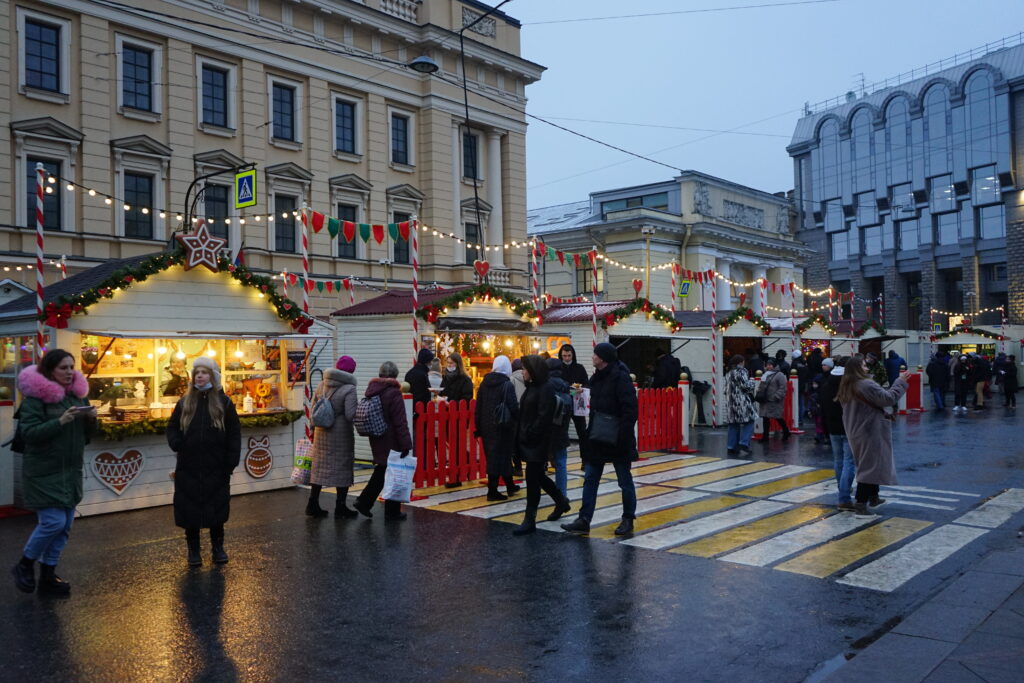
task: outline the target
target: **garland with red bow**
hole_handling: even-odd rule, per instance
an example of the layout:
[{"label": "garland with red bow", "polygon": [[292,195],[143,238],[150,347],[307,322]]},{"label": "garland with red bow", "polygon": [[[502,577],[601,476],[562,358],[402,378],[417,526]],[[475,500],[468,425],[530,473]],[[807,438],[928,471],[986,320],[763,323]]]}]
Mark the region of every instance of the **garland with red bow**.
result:
[{"label": "garland with red bow", "polygon": [[[858,338],[862,336],[870,330],[873,329],[881,335],[885,335],[887,331],[877,320],[869,319],[862,324],[858,329],[853,332],[853,336]],[[870,314],[870,307],[869,309],[868,308]]]},{"label": "garland with red bow", "polygon": [[741,304],[738,308],[723,318],[716,319],[714,324],[720,329],[724,331],[741,320],[746,320],[762,331],[763,335],[771,334],[772,329],[771,325],[761,316],[757,314],[747,306]]},{"label": "garland with red bow", "polygon": [[948,338],[959,333],[972,334],[995,341],[1006,341],[1006,336],[996,334],[980,328],[972,327],[969,325],[958,325],[949,331],[936,334],[930,337],[930,341],[933,342]]},{"label": "garland with red bow", "polygon": [[798,334],[802,335],[815,324],[819,324],[827,332],[831,335],[836,335],[838,332],[829,321],[819,314],[812,314],[803,321],[795,326]]},{"label": "garland with red bow", "polygon": [[446,309],[457,309],[463,304],[472,303],[478,299],[482,301],[499,301],[517,315],[535,319],[539,325],[542,321],[540,314],[530,302],[519,298],[509,292],[487,284],[479,284],[470,288],[457,291],[446,297],[422,306],[415,312],[416,316],[430,323],[436,322],[440,314]]},{"label": "garland with red bow", "polygon": [[648,313],[653,317],[667,325],[673,334],[683,328],[669,310],[644,298],[636,298],[604,315],[600,323],[602,328],[606,329],[639,312]]}]

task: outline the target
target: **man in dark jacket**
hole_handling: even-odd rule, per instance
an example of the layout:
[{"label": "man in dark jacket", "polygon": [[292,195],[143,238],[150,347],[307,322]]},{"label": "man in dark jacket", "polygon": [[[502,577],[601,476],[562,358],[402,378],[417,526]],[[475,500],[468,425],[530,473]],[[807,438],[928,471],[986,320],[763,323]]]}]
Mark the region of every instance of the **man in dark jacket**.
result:
[{"label": "man in dark jacket", "polygon": [[926,372],[933,397],[936,411],[944,411],[944,399],[949,387],[950,376],[949,359],[941,352],[937,352],[930,361],[926,369]]},{"label": "man in dark jacket", "polygon": [[[575,348],[570,344],[565,344],[560,348],[559,355],[563,366],[561,370],[561,378],[570,386],[570,390],[589,387],[589,379],[586,369],[578,362]],[[581,460],[585,461],[587,452],[586,433],[586,417],[573,415],[573,423],[579,443]]]},{"label": "man in dark jacket", "polygon": [[820,388],[818,395],[826,430],[830,440],[838,491],[838,509],[842,511],[851,511],[855,510],[852,498],[852,485],[855,478],[855,464],[842,419],[842,405],[835,400],[844,372],[847,357],[839,358]]},{"label": "man in dark jacket", "polygon": [[975,397],[974,410],[979,411],[986,409],[984,403],[986,386],[991,377],[991,367],[988,361],[985,357],[972,352],[970,355],[972,362],[972,372],[970,380],[974,387],[975,393]]},{"label": "man in dark jacket", "polygon": [[[555,469],[555,483],[564,496],[567,492],[567,450],[569,443],[568,430],[572,411],[570,407],[561,424],[554,424],[551,428],[551,433],[549,446],[550,454],[550,460]],[[561,360],[553,358],[547,360],[549,372],[549,381],[555,393],[564,404],[571,406],[571,399],[569,393],[569,386],[562,378],[561,372],[565,366]],[[553,521],[561,516],[560,512],[553,517],[548,517],[549,521]]]},{"label": "man in dark jacket", "polygon": [[744,351],[744,355],[746,359],[745,366],[751,378],[755,377],[757,372],[763,372],[764,368],[763,358],[752,348],[749,348]]},{"label": "man in dark jacket", "polygon": [[409,384],[414,403],[427,403],[431,400],[428,375],[430,363],[435,357],[433,352],[427,348],[421,348],[418,353],[417,362],[405,375],[405,381]]},{"label": "man in dark jacket", "polygon": [[775,370],[782,373],[784,377],[789,377],[790,365],[787,361],[787,351],[779,349],[776,353],[774,367]]},{"label": "man in dark jacket", "polygon": [[884,363],[885,368],[888,381],[890,386],[893,386],[900,373],[900,368],[908,366],[906,360],[897,354],[895,350],[890,350]]},{"label": "man in dark jacket", "polygon": [[663,349],[659,349],[656,353],[656,363],[652,388],[677,388],[681,370],[681,363],[677,358]]},{"label": "man in dark jacket", "polygon": [[638,415],[637,396],[627,367],[619,361],[616,348],[607,342],[594,347],[593,363],[596,370],[591,379],[591,416],[589,428],[590,450],[585,467],[585,480],[580,515],[573,523],[561,525],[564,530],[576,533],[588,533],[596,504],[597,492],[606,462],[613,463],[622,495],[623,511],[621,522],[615,530],[616,535],[632,534],[636,505],[636,493],[630,469],[631,462],[638,457],[634,430]]}]

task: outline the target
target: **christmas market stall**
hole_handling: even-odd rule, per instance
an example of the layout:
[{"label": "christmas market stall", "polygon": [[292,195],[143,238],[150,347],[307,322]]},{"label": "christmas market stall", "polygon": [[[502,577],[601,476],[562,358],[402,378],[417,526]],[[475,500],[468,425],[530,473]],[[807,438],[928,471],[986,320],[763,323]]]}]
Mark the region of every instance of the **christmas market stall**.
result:
[{"label": "christmas market stall", "polygon": [[969,323],[963,323],[948,331],[935,333],[930,336],[930,340],[937,348],[952,353],[969,353],[973,352],[993,358],[1008,339],[1004,335],[984,328],[973,326]]},{"label": "christmas market stall", "polygon": [[[78,508],[84,515],[167,504],[172,500],[175,459],[163,433],[175,405],[188,388],[191,363],[201,355],[214,359],[221,368],[223,389],[236,406],[242,425],[242,462],[232,477],[233,494],[292,486],[290,479],[294,446],[303,433],[303,394],[316,357],[333,363],[333,328],[304,314],[299,305],[278,293],[272,279],[232,263],[215,251],[183,241],[184,249],[107,262],[44,288],[42,315],[32,294],[0,306],[0,356],[8,401],[0,406],[0,424],[10,425],[18,397],[11,394],[17,372],[33,360],[32,343],[40,319],[45,325],[45,348],[62,348],[72,353],[89,384],[89,399],[98,412],[97,430],[85,452],[84,500]],[[15,504],[17,497],[19,459],[14,457]]]}]

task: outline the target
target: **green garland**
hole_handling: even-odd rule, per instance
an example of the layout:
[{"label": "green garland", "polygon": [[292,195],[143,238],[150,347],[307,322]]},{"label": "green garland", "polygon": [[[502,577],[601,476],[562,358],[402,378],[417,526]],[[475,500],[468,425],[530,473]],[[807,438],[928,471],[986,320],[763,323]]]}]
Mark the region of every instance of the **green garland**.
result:
[{"label": "green garland", "polygon": [[600,324],[604,330],[616,324],[621,320],[629,317],[639,312],[649,313],[652,317],[667,325],[673,334],[683,327],[674,317],[671,312],[645,298],[636,298],[604,315]]},{"label": "green garland", "polygon": [[973,334],[995,341],[1005,341],[1005,337],[980,328],[972,327],[968,325],[957,325],[952,330],[930,336],[930,341],[935,342],[952,336],[959,333]]},{"label": "green garland", "polygon": [[519,298],[504,290],[487,284],[479,284],[467,289],[455,292],[444,298],[422,306],[415,311],[416,316],[431,323],[435,322],[444,309],[457,309],[463,304],[473,303],[477,299],[499,299],[513,311],[516,315],[539,319],[539,313],[530,302]]},{"label": "green garland", "polygon": [[724,318],[716,319],[714,323],[720,329],[724,331],[741,320],[746,320],[762,331],[763,335],[767,335],[771,333],[772,329],[771,325],[761,316],[745,305],[741,305]]},{"label": "green garland", "polygon": [[[108,278],[93,288],[71,296],[60,295],[54,303],[58,306],[69,305],[73,314],[83,313],[87,315],[87,309],[103,299],[112,299],[118,289],[126,289],[174,266],[184,264],[184,252],[180,247],[174,251],[157,254],[146,259],[134,266],[118,269]],[[300,306],[290,299],[279,294],[273,280],[268,276],[256,274],[243,265],[234,265],[229,259],[222,257],[217,260],[220,271],[227,271],[236,281],[261,291],[274,306],[278,317],[287,322],[294,323],[303,316]],[[38,319],[46,321],[51,315],[44,312]]]},{"label": "green garland", "polygon": [[[99,439],[110,441],[120,441],[127,437],[165,433],[169,418],[154,418],[121,424],[115,424],[102,421],[98,421],[96,435]],[[304,414],[302,411],[287,411],[282,413],[273,415],[243,415],[239,416],[240,423],[243,428],[262,428],[288,425],[302,418]]]},{"label": "green garland", "polygon": [[836,335],[837,331],[821,314],[813,314],[807,318],[796,326],[796,330],[798,334],[802,335],[816,323],[820,325],[824,329],[831,335]]},{"label": "green garland", "polygon": [[862,336],[871,329],[873,329],[881,335],[885,335],[887,331],[880,323],[872,319],[869,319],[862,324],[862,326],[853,332],[853,336],[858,338]]}]

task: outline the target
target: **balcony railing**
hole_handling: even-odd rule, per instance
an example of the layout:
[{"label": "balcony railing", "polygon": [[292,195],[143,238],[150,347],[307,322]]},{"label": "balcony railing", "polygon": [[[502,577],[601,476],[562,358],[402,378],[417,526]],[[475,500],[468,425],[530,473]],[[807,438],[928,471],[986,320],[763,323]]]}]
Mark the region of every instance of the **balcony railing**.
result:
[{"label": "balcony railing", "polygon": [[381,0],[380,5],[380,9],[384,12],[401,19],[416,23],[418,10],[421,0]]}]

